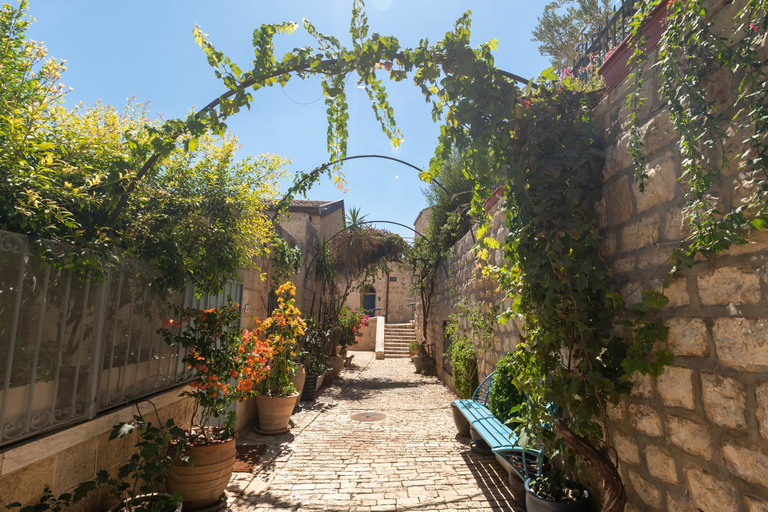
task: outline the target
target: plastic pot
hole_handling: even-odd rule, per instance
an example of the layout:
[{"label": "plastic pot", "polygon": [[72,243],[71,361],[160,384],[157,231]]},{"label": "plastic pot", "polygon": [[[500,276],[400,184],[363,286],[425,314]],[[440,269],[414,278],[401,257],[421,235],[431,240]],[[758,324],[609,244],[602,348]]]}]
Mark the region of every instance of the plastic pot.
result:
[{"label": "plastic pot", "polygon": [[555,501],[540,497],[536,495],[531,491],[530,486],[531,479],[530,478],[525,481],[526,501],[526,508],[528,512],[588,512],[589,494],[584,489],[584,496],[575,501]]}]

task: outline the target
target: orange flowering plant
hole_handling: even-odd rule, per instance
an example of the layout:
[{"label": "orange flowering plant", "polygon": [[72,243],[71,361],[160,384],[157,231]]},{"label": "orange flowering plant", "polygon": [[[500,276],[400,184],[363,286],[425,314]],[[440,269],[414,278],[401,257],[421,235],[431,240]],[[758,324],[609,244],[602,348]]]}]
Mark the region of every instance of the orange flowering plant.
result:
[{"label": "orange flowering plant", "polygon": [[[234,435],[235,412],[228,409],[233,402],[243,400],[256,394],[255,386],[264,379],[269,372],[268,361],[271,351],[268,343],[259,339],[260,331],[250,331],[241,329],[238,324],[240,306],[230,301],[227,306],[217,309],[200,310],[193,308],[175,307],[176,312],[182,320],[167,320],[159,331],[169,345],[182,347],[188,350],[183,360],[191,370],[196,372],[197,380],[191,383],[193,391],[185,391],[183,395],[192,397],[195,401],[200,414],[195,436],[189,441],[207,443],[214,439],[223,440]],[[219,429],[214,429],[210,422],[217,418]],[[216,434],[212,440],[211,433]]]},{"label": "orange flowering plant", "polygon": [[290,395],[297,391],[294,386],[295,364],[292,359],[296,354],[296,337],[304,335],[305,323],[302,319],[300,311],[295,307],[295,286],[289,281],[279,287],[276,292],[277,298],[277,306],[270,317],[260,323],[257,319],[258,330],[266,333],[270,357],[270,366],[262,391],[265,395],[277,397]]}]

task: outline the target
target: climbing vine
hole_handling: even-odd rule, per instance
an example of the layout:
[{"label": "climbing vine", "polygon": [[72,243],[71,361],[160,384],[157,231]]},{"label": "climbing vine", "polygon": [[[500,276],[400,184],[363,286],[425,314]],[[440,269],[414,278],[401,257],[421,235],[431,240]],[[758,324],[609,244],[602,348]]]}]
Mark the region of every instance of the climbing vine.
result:
[{"label": "climbing vine", "polygon": [[[677,145],[682,157],[682,182],[686,185],[687,197],[684,214],[690,225],[690,233],[675,253],[676,265],[691,265],[697,252],[707,258],[736,244],[745,244],[747,229],[768,229],[768,62],[768,50],[765,37],[768,26],[768,0],[746,0],[731,20],[717,22],[703,0],[669,1],[666,28],[659,45],[658,63],[661,100],[665,102],[678,137]],[[633,90],[631,148],[636,168],[636,178],[642,185],[646,178],[638,113],[642,100],[640,89],[647,62],[643,41],[639,41],[634,50],[635,84]],[[633,20],[633,33],[637,34],[650,15],[663,2],[655,0],[646,4]],[[732,190],[751,187],[751,193],[741,197],[732,197]]]},{"label": "climbing vine", "polygon": [[286,240],[279,236],[275,236],[272,245],[272,252],[270,256],[273,266],[272,279],[273,283],[276,287],[285,282],[293,275],[299,273],[301,269],[301,264],[302,254],[299,247],[291,247]]}]

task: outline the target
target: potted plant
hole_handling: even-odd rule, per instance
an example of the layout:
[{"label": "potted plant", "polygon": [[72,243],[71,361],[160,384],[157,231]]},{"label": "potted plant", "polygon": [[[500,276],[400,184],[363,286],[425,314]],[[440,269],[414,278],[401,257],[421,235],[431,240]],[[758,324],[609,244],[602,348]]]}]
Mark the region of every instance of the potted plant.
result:
[{"label": "potted plant", "polygon": [[295,364],[292,359],[295,355],[297,337],[304,335],[306,325],[300,316],[300,312],[294,305],[295,288],[292,282],[288,281],[276,290],[277,306],[270,318],[257,325],[257,331],[266,333],[270,357],[269,370],[265,379],[261,394],[256,396],[259,425],[258,433],[277,434],[284,432],[288,429],[290,417],[295,405],[298,394],[294,386]]},{"label": "potted plant", "polygon": [[319,325],[312,319],[308,319],[304,330],[305,334],[299,338],[300,351],[303,357],[303,362],[306,373],[307,373],[301,395],[302,400],[314,401],[317,389],[322,385],[322,376],[327,368],[324,362],[324,357],[323,348],[327,339],[328,339],[330,330],[326,327]]},{"label": "potted plant", "polygon": [[566,479],[560,471],[553,470],[536,477],[525,480],[526,498],[526,508],[528,512],[556,512],[560,511],[571,512],[584,512],[588,511],[589,494],[582,486]]},{"label": "potted plant", "polygon": [[415,340],[411,340],[410,342],[409,349],[409,354],[412,361],[413,361],[414,356],[420,356],[421,354],[421,348],[419,343]]},{"label": "potted plant", "polygon": [[179,512],[182,507],[182,498],[177,492],[173,495],[156,491],[166,476],[172,473],[174,466],[174,458],[167,449],[175,442],[180,454],[185,448],[185,432],[170,419],[164,424],[156,426],[137,415],[132,422],[116,424],[108,439],[113,440],[137,433],[137,439],[134,446],[137,450],[131,456],[117,471],[116,476],[111,476],[110,472],[103,469],[98,472],[96,479],[81,483],[72,493],[65,493],[55,497],[47,486],[37,505],[23,506],[19,503],[13,503],[5,507],[9,509],[19,508],[21,512],[36,512],[40,510],[64,510],[86,497],[93,491],[99,491],[116,502],[108,511],[145,512]]},{"label": "potted plant", "polygon": [[186,451],[191,467],[179,459],[175,460],[174,473],[166,477],[166,486],[169,492],[179,492],[188,508],[199,508],[211,505],[219,500],[230,479],[236,454],[235,439],[235,412],[230,407],[234,402],[255,396],[255,386],[266,377],[270,346],[258,338],[260,333],[243,330],[238,326],[239,306],[230,301],[227,306],[217,309],[174,308],[181,320],[168,320],[160,331],[167,344],[187,349],[184,361],[190,369],[196,372],[197,380],[191,383],[191,389],[181,395],[192,397],[196,405],[190,428],[184,433],[188,446]]}]

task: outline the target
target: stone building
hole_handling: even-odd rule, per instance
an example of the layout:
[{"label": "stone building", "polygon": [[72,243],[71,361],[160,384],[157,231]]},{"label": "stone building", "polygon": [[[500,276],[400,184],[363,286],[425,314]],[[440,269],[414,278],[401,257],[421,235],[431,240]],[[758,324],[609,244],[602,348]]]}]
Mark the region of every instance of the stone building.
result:
[{"label": "stone building", "polygon": [[416,302],[416,296],[410,293],[412,271],[405,265],[394,265],[389,272],[380,276],[371,284],[351,294],[346,303],[350,308],[365,309],[370,316],[381,316],[385,318],[386,323],[396,324],[413,321]]},{"label": "stone building", "polygon": [[[289,277],[296,286],[296,305],[305,317],[318,317],[320,304],[319,289],[315,282],[314,265],[317,255],[317,247],[321,240],[328,239],[344,228],[344,200],[333,201],[293,200],[289,207],[290,217],[284,215],[277,226],[278,233],[292,247],[300,249],[302,255],[300,272]],[[275,283],[273,277],[274,273],[273,264],[268,257],[257,262],[257,270],[241,270],[240,275],[243,285],[243,309],[242,326],[248,330],[254,326],[253,317],[263,320],[271,313],[270,302],[274,300],[274,290],[282,283]]]}]

